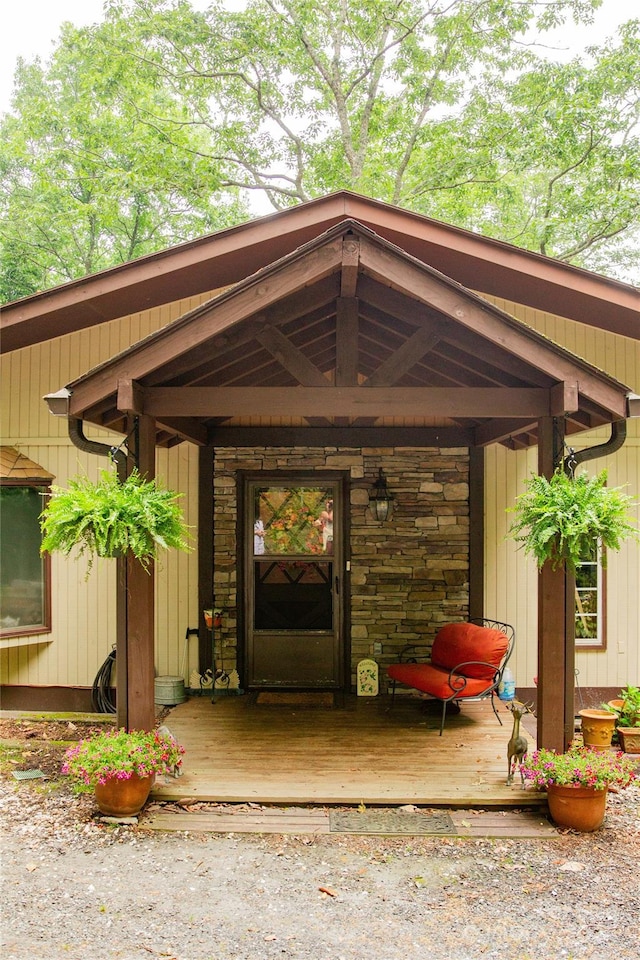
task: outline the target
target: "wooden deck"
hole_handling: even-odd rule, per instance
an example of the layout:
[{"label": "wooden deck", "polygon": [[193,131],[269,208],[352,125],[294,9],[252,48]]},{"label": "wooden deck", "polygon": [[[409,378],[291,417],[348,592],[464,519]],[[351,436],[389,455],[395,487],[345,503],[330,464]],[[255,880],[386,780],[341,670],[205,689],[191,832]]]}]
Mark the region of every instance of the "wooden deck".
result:
[{"label": "wooden deck", "polygon": [[172,709],[165,723],[186,749],[183,776],[156,783],[151,799],[208,801],[221,803],[385,805],[414,804],[454,808],[481,807],[538,807],[545,804],[544,794],[522,789],[519,780],[511,786],[506,787],[506,747],[511,731],[511,715],[503,704],[504,726],[499,725],[488,702],[465,704],[460,715],[448,717],[443,736],[439,737],[439,706],[412,698],[400,697],[391,711],[385,699],[347,696],[334,707],[259,704],[255,695],[217,697],[213,705],[209,696],[195,697]]}]

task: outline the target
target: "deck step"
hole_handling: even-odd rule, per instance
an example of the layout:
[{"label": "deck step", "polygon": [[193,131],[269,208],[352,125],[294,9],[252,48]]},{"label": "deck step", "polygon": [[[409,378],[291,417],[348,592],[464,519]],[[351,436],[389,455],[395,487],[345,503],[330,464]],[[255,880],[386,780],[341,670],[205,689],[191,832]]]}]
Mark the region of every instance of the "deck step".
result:
[{"label": "deck step", "polygon": [[459,837],[546,838],[556,835],[556,831],[543,812],[527,810],[461,810],[404,812],[397,810],[328,810],[324,808],[278,807],[248,808],[244,805],[219,807],[209,810],[203,809],[204,804],[198,803],[194,810],[176,809],[173,805],[153,804],[144,812],[139,821],[139,828],[156,831],[202,833],[232,833],[308,835],[447,836]]}]

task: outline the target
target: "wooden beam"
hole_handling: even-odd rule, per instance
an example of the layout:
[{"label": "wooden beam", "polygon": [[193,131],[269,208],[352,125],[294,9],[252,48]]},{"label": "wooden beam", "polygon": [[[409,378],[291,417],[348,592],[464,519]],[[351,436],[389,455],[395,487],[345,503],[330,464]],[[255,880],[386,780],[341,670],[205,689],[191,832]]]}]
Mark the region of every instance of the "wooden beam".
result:
[{"label": "wooden beam", "polygon": [[144,388],[136,381],[129,378],[118,380],[117,389],[117,410],[131,414],[142,415],[144,412]]},{"label": "wooden beam", "polygon": [[369,387],[390,386],[394,384],[429,352],[437,344],[441,337],[437,328],[427,325],[414,333],[404,344],[382,363],[380,367],[362,384]]},{"label": "wooden beam", "polygon": [[485,452],[483,448],[470,448],[469,453],[469,518],[470,522],[469,539],[469,618],[479,618],[484,616],[484,564],[485,540],[484,535],[485,525],[484,521],[485,511],[484,503],[485,481]]},{"label": "wooden beam", "polygon": [[341,297],[336,301],[336,348],[335,385],[341,387],[355,386],[358,382],[359,350],[358,342],[359,330],[358,300],[353,297],[349,298]]},{"label": "wooden beam", "polygon": [[520,358],[502,351],[479,336],[475,336],[466,328],[457,328],[451,322],[443,323],[441,341],[438,352],[441,356],[441,362],[446,365],[451,362],[462,368],[471,372],[481,372],[486,375],[491,371],[495,380],[504,385],[515,385],[519,382],[530,386],[549,387],[549,377],[541,371],[527,363],[526,357]]},{"label": "wooden beam", "polygon": [[148,373],[205,343],[213,337],[231,328],[240,321],[257,313],[287,296],[311,285],[339,267],[342,261],[342,238],[337,238],[280,267],[265,271],[257,277],[249,278],[246,283],[219,297],[212,304],[204,304],[177,322],[159,330],[153,337],[142,341],[88,375],[71,384],[70,415],[80,417],[85,409],[104,398],[120,379],[141,379]]},{"label": "wooden beam", "polygon": [[360,246],[360,255],[363,268],[380,280],[411,293],[418,300],[443,313],[454,321],[480,335],[500,348],[519,357],[526,357],[531,364],[551,376],[554,380],[572,382],[579,378],[581,393],[591,398],[621,420],[626,416],[626,400],[624,391],[606,375],[599,376],[595,369],[520,324],[491,305],[419,264],[414,263],[363,237]]},{"label": "wooden beam", "polygon": [[430,324],[439,316],[428,304],[418,301],[406,292],[393,288],[371,276],[364,274],[359,279],[358,288],[359,298],[363,304],[368,304],[382,313],[393,317],[417,328],[426,322]]},{"label": "wooden beam", "polygon": [[579,410],[579,393],[577,381],[567,382],[563,381],[554,385],[550,391],[550,415],[556,417],[562,417],[566,414],[570,413],[574,413]]},{"label": "wooden beam", "polygon": [[216,426],[209,429],[210,442],[217,447],[288,446],[318,446],[389,447],[393,446],[414,447],[467,447],[472,445],[473,431],[456,427],[281,427],[250,427]]},{"label": "wooden beam", "polygon": [[205,670],[213,667],[213,640],[211,631],[207,629],[202,611],[213,607],[214,601],[213,589],[214,549],[214,449],[211,445],[198,450],[198,624],[198,670],[203,675]]},{"label": "wooden beam", "polygon": [[342,266],[341,279],[341,287],[340,296],[343,298],[354,298],[356,295],[356,290],[358,278],[359,254],[359,242],[357,238],[347,236],[343,242]]},{"label": "wooden beam", "polygon": [[493,443],[508,441],[511,436],[526,431],[535,431],[537,427],[537,420],[518,420],[511,416],[503,419],[496,419],[476,426],[474,430],[474,443],[478,446],[486,446]]},{"label": "wooden beam", "polygon": [[497,417],[508,411],[510,417],[537,418],[549,412],[549,391],[537,389],[479,388],[332,387],[285,387],[271,388],[249,387],[157,387],[145,391],[144,412],[158,418],[169,415],[202,417],[259,415],[266,416],[283,416],[293,413],[303,416],[392,416]]},{"label": "wooden beam", "polygon": [[205,446],[208,441],[208,435],[206,426],[201,422],[193,418],[181,418],[163,417],[156,422],[159,430],[162,428],[171,433],[175,434],[180,438],[191,442],[198,446]]},{"label": "wooden beam", "polygon": [[256,338],[287,371],[302,385],[306,386],[327,387],[331,386],[330,382],[316,366],[278,329],[272,326],[264,326],[256,333]]},{"label": "wooden beam", "polygon": [[[549,560],[540,571],[538,579],[538,713],[537,724],[538,746],[563,752],[573,736],[573,650],[569,651],[566,636],[566,580],[564,567],[553,568]],[[556,447],[560,440],[558,433],[562,422],[549,417],[540,420],[538,430],[538,473],[549,478],[554,472],[556,461]],[[567,712],[571,713],[570,729],[567,729]],[[569,682],[571,686],[570,705],[567,701]]]}]

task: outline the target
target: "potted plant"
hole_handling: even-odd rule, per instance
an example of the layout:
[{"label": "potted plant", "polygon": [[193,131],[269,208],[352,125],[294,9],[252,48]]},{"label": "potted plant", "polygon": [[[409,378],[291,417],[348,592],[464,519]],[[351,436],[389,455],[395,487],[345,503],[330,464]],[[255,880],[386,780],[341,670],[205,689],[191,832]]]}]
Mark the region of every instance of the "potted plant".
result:
[{"label": "potted plant", "polygon": [[620,698],[605,705],[614,715],[615,727],[623,752],[636,754],[640,753],[640,687],[628,685],[620,691]]},{"label": "potted plant", "polygon": [[66,752],[61,772],[74,779],[76,792],[94,792],[97,804],[102,813],[113,816],[130,816],[139,813],[147,799],[156,775],[160,773],[174,773],[181,767],[184,748],[167,732],[118,729],[102,732],[71,747]]},{"label": "potted plant", "polygon": [[[509,510],[517,515],[506,535],[523,544],[525,553],[532,554],[539,568],[550,560],[554,569],[562,565],[574,573],[579,562],[593,553],[595,546],[617,551],[625,539],[631,538],[640,539],[637,528],[631,523],[629,508],[634,501],[618,488],[608,488],[606,470],[591,478],[585,473],[572,477],[559,467],[549,479],[534,474],[527,482],[527,490],[516,498],[515,507]],[[599,550],[602,564],[606,564],[606,551]]]},{"label": "potted plant", "polygon": [[573,744],[564,754],[542,748],[535,751],[523,760],[521,767],[524,777],[538,789],[546,790],[551,818],[560,826],[587,832],[599,829],[604,819],[608,787],[625,788],[635,777],[635,764],[631,759],[618,752],[604,752]]},{"label": "potted plant", "polygon": [[85,477],[70,480],[68,490],[54,486],[40,517],[43,535],[41,551],[50,553],[56,551],[69,555],[74,548],[88,557],[88,574],[96,557],[115,557],[130,551],[146,569],[156,557],[159,549],[176,548],[189,551],[188,539],[189,533],[177,501],[180,495],[159,488],[155,480],[145,480],[136,469],[122,482],[114,472],[101,471],[100,480],[96,484]]}]

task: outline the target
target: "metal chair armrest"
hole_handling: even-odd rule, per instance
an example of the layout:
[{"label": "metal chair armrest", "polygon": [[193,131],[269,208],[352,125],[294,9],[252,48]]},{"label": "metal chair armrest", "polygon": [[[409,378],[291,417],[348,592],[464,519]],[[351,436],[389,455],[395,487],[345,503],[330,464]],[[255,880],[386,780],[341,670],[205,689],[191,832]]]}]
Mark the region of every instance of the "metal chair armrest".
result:
[{"label": "metal chair armrest", "polygon": [[[413,662],[418,662],[416,657],[422,656],[427,660],[429,659],[428,652],[429,648],[414,644],[406,645],[400,652],[398,662],[402,663]],[[409,657],[405,655],[412,651],[418,651],[415,656]],[[425,651],[422,655],[419,651]]]}]

